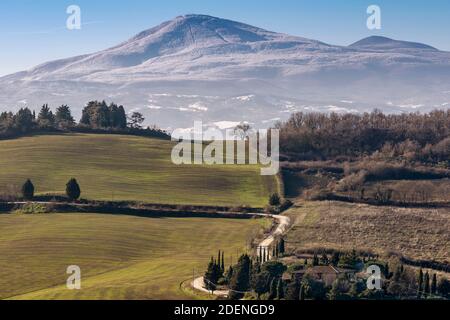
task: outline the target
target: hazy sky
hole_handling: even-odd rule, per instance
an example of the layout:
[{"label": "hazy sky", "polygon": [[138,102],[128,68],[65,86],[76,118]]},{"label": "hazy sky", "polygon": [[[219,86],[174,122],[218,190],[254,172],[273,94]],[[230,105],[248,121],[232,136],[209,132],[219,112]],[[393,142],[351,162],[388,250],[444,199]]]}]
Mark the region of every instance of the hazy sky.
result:
[{"label": "hazy sky", "polygon": [[[450,51],[450,1],[446,0],[337,0],[333,1],[327,0],[304,1],[298,0],[188,0],[166,0],[162,1],[140,0],[70,0],[0,0],[0,76],[29,68],[46,61],[102,50],[126,40],[137,33],[180,15],[191,13],[206,14],[243,22],[274,31],[316,39],[332,44],[347,45],[370,35],[383,35],[398,39],[427,43],[440,49]],[[382,31],[372,31],[366,28],[367,7],[373,4],[380,5],[382,12]],[[67,17],[66,8],[73,4],[80,6],[83,26],[81,30],[70,31],[65,28]]]}]

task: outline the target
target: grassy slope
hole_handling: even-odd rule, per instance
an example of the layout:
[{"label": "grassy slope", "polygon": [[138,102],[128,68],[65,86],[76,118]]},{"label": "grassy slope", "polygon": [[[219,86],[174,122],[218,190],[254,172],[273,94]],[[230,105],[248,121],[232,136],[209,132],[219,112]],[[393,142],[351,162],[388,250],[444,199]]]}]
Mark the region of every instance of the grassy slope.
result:
[{"label": "grassy slope", "polygon": [[[173,219],[157,219],[110,215],[76,214],[15,215],[0,215],[0,298],[35,299],[164,299],[189,298],[179,287],[180,282],[192,277],[193,267],[202,274],[211,255],[216,254],[218,249],[225,249],[227,264],[232,254],[235,262],[237,252],[245,250],[248,239],[262,230],[261,225],[268,226],[268,220],[203,219],[199,218]],[[79,265],[82,271],[82,291],[68,291],[64,285],[68,276],[65,272],[67,267],[72,264]]]},{"label": "grassy slope", "polygon": [[261,177],[258,166],[177,166],[172,164],[170,157],[173,143],[169,141],[130,136],[73,134],[71,135],[50,135],[29,137],[12,140],[0,141],[0,192],[7,192],[21,185],[26,178],[31,178],[35,185],[37,193],[63,193],[68,179],[75,176],[82,187],[82,197],[101,200],[132,200],[156,203],[204,205],[248,205],[262,207],[267,203],[268,194],[278,188],[274,177]]},{"label": "grassy slope", "polygon": [[393,251],[400,253],[410,258],[443,261],[450,259],[449,243],[450,239],[450,213],[448,209],[412,209],[359,205],[335,202],[305,202],[287,212],[294,224],[293,228],[289,231],[287,239],[289,249],[329,248],[350,250],[354,248],[382,253]]}]

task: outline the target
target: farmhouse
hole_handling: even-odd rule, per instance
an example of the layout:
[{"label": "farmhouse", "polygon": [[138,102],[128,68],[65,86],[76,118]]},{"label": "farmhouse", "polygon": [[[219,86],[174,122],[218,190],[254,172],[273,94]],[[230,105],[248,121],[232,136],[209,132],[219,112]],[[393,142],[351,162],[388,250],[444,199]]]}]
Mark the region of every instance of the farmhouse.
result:
[{"label": "farmhouse", "polygon": [[333,283],[339,276],[344,275],[350,279],[355,276],[356,271],[352,270],[335,267],[330,265],[331,266],[316,266],[311,268],[295,271],[291,273],[291,279],[301,281],[305,275],[309,275],[315,279],[315,280],[322,281],[328,286],[332,285]]}]

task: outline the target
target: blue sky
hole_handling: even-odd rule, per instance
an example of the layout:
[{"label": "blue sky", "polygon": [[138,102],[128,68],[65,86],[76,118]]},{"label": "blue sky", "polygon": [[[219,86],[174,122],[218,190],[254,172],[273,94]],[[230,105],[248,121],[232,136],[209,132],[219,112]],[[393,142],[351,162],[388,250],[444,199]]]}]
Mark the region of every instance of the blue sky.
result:
[{"label": "blue sky", "polygon": [[[179,15],[190,13],[202,13],[243,22],[271,30],[315,39],[334,44],[347,45],[370,35],[383,35],[398,39],[422,42],[450,52],[450,0],[427,0],[316,0],[312,1],[292,0],[277,1],[271,0],[171,0],[159,1],[139,0],[115,1],[93,0],[1,0],[0,7],[0,76],[23,70],[47,61],[101,50],[124,41],[139,32]],[[65,27],[67,17],[66,8],[73,3],[81,7],[83,26],[81,30],[68,31]],[[380,5],[382,12],[382,31],[372,31],[366,28],[367,7],[373,4]]]}]

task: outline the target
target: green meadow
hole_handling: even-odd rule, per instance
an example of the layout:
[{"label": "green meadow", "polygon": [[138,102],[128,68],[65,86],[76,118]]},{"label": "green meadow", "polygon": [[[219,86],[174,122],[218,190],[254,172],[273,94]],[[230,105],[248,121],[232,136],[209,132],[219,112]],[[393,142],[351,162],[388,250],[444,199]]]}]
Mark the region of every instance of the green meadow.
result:
[{"label": "green meadow", "polygon": [[[65,214],[0,214],[0,299],[181,299],[202,298],[201,294],[194,295],[188,290],[180,288],[180,284],[192,278],[194,270],[196,276],[202,275],[211,255],[216,255],[219,249],[225,250],[225,264],[236,261],[237,254],[243,253],[247,250],[250,239],[257,236],[270,225],[270,221],[262,219],[168,218],[148,218],[113,215],[67,213]],[[81,269],[81,290],[68,290],[65,284],[68,277],[66,270],[69,265],[78,265]]]},{"label": "green meadow", "polygon": [[24,181],[29,178],[33,181],[37,194],[64,194],[66,182],[72,177],[77,179],[81,187],[83,198],[99,200],[126,200],[166,204],[247,206],[264,207],[267,203],[269,194],[278,190],[276,178],[260,176],[260,167],[248,165],[174,165],[171,160],[171,153],[174,143],[170,141],[141,137],[120,135],[82,134],[66,134],[64,135],[47,135],[26,137],[18,139],[0,141],[0,194],[17,194]]}]

